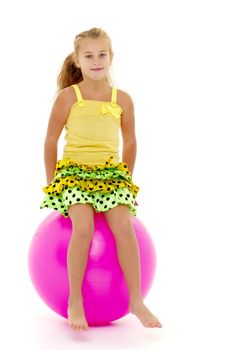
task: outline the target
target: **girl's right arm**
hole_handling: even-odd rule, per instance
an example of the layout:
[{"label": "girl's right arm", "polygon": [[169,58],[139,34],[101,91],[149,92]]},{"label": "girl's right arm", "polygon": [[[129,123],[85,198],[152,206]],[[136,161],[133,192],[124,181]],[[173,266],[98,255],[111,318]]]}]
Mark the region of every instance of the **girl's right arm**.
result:
[{"label": "girl's right arm", "polygon": [[44,144],[44,160],[46,175],[47,185],[52,181],[56,167],[57,159],[57,146],[60,135],[67,120],[72,102],[71,104],[70,97],[69,89],[68,87],[60,91],[60,92],[56,98],[52,108],[48,124],[47,131]]}]

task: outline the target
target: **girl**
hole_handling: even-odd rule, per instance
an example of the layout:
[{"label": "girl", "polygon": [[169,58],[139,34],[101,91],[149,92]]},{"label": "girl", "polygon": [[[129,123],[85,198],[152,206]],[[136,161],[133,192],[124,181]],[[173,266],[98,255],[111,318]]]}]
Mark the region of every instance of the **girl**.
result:
[{"label": "girl", "polygon": [[[136,315],[145,327],[162,327],[159,321],[143,303],[140,287],[140,273],[139,252],[137,242],[131,220],[132,216],[136,216],[136,198],[139,188],[132,180],[133,171],[136,154],[136,142],[133,100],[127,93],[112,86],[109,70],[113,57],[113,53],[110,39],[106,32],[99,28],[93,28],[76,35],[74,42],[74,50],[65,60],[57,79],[58,91],[50,116],[44,146],[44,155],[47,184],[43,189],[45,196],[41,204],[40,208],[48,207],[61,212],[63,216],[72,218],[72,235],[67,254],[67,260],[70,291],[68,306],[68,322],[71,327],[77,330],[88,329],[83,306],[81,287],[87,261],[89,248],[94,232],[94,211],[103,212],[110,228],[116,240],[117,253],[130,294],[129,311]],[[66,131],[66,144],[63,150],[63,158],[57,162],[57,143],[64,126]],[[123,161],[119,163],[118,145],[118,131],[121,126],[123,141]]]}]

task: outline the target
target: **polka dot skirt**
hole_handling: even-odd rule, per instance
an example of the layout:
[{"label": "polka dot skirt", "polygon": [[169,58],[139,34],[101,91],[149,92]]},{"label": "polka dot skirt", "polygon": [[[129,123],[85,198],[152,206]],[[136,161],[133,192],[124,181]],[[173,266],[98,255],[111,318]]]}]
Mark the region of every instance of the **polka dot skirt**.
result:
[{"label": "polka dot skirt", "polygon": [[131,214],[136,217],[137,211],[135,201],[138,191],[141,189],[133,183],[131,174],[126,163],[122,162],[113,165],[110,160],[114,157],[110,156],[104,165],[94,165],[80,164],[68,158],[62,159],[57,162],[53,180],[49,185],[42,188],[45,195],[40,207],[41,209],[45,207],[60,211],[64,217],[68,217],[68,210],[71,205],[78,203],[91,203],[96,212],[104,212],[120,204],[124,204],[128,206]]}]

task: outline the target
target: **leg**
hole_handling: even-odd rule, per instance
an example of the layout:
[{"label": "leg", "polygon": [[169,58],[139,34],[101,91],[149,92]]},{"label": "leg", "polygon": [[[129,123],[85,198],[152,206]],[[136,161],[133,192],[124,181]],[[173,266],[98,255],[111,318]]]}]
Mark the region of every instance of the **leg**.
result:
[{"label": "leg", "polygon": [[128,287],[130,296],[129,307],[130,311],[138,317],[145,327],[161,327],[161,325],[157,318],[147,309],[143,302],[141,294],[140,258],[138,245],[132,223],[132,216],[130,215],[129,208],[125,205],[119,205],[103,213],[116,240],[118,258]]},{"label": "leg", "polygon": [[94,233],[93,207],[89,204],[75,204],[71,205],[68,212],[72,222],[72,235],[68,249],[67,256],[68,273],[70,286],[69,305],[68,311],[69,317],[69,324],[75,329],[87,329],[88,327],[84,313],[82,301],[82,290],[81,292],[83,278],[88,258],[89,247]]}]

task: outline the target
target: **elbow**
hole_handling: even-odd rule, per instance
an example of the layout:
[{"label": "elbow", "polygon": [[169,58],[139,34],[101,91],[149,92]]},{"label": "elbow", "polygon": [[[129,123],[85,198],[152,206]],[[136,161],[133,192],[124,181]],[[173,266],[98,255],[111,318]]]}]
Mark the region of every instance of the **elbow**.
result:
[{"label": "elbow", "polygon": [[47,144],[57,144],[58,142],[58,140],[56,138],[46,137],[44,142],[45,146]]},{"label": "elbow", "polygon": [[135,139],[124,140],[123,143],[125,145],[136,145],[137,143],[136,137]]}]

